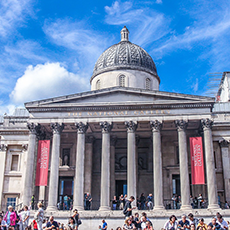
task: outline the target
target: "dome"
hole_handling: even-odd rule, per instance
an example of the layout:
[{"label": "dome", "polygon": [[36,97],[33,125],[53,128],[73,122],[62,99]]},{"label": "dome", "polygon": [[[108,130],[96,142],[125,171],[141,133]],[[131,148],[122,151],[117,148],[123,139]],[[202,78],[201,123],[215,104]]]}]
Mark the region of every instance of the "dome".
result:
[{"label": "dome", "polygon": [[121,31],[121,40],[118,44],[113,45],[103,52],[98,59],[95,65],[93,73],[91,80],[99,74],[110,71],[114,70],[129,69],[144,71],[148,73],[152,74],[158,77],[156,67],[151,57],[144,49],[139,46],[132,43],[128,40],[128,36],[129,32],[125,26]]}]

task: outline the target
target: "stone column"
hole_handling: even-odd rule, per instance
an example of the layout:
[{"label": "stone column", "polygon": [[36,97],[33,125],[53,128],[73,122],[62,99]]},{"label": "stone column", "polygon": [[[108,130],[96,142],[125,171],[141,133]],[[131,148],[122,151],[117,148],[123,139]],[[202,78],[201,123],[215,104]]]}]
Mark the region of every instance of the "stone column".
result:
[{"label": "stone column", "polygon": [[181,195],[181,209],[190,209],[192,208],[190,204],[190,185],[189,180],[188,161],[187,144],[186,131],[188,123],[186,121],[182,120],[176,120],[175,123],[176,126],[178,131],[179,153],[180,173],[180,177]]},{"label": "stone column", "polygon": [[153,180],[154,188],[154,210],[162,210],[164,209],[163,200],[163,185],[162,166],[162,162],[161,143],[161,135],[160,131],[162,127],[162,123],[157,120],[153,121],[150,121],[150,125],[152,129],[153,137],[153,166],[154,164],[153,172],[154,182]]},{"label": "stone column", "polygon": [[136,203],[136,146],[135,141],[136,143],[135,136],[135,132],[137,128],[137,123],[133,121],[126,121],[125,124],[127,128],[127,193],[128,199],[130,196],[134,196],[135,198],[135,202],[133,203]]},{"label": "stone column", "polygon": [[76,160],[75,173],[74,184],[73,209],[82,210],[84,210],[84,169],[85,149],[85,134],[88,128],[88,124],[87,123],[85,124],[81,122],[75,124],[78,131],[77,138],[77,149]]},{"label": "stone column", "polygon": [[112,123],[106,122],[100,122],[100,124],[102,131],[102,145],[101,164],[101,190],[100,203],[100,207],[99,211],[106,211],[110,209],[110,132],[112,128]]},{"label": "stone column", "polygon": [[31,198],[33,194],[32,195],[33,189],[33,183],[34,161],[36,145],[36,136],[38,132],[40,129],[40,124],[36,125],[33,123],[28,123],[27,126],[29,130],[29,135],[28,148],[26,160],[26,164],[25,168],[26,168],[25,172],[25,176],[23,188],[24,188],[23,199],[23,205],[30,205]]},{"label": "stone column", "polygon": [[224,183],[225,189],[225,200],[230,201],[230,164],[229,147],[229,142],[227,140],[223,139],[219,141],[221,149],[222,160],[223,168]]},{"label": "stone column", "polygon": [[204,133],[204,144],[205,150],[206,170],[206,178],[207,182],[208,198],[208,204],[209,202],[208,208],[212,209],[216,209],[219,208],[217,197],[216,175],[214,160],[213,145],[212,137],[212,133],[211,129],[212,127],[213,121],[207,118],[208,119],[203,119],[202,118],[201,123]]},{"label": "stone column", "polygon": [[94,137],[92,136],[86,136],[85,145],[85,152],[84,169],[84,192],[86,193],[90,193],[91,195],[92,179],[92,172],[93,148]]},{"label": "stone column", "polygon": [[114,196],[116,191],[115,178],[115,146],[117,141],[117,137],[115,136],[111,136],[110,144],[111,142],[110,151],[110,199],[112,200]]},{"label": "stone column", "polygon": [[53,132],[52,145],[51,164],[50,170],[49,185],[48,204],[47,211],[56,211],[57,209],[58,194],[59,174],[59,163],[60,149],[61,133],[64,128],[64,124],[54,123],[53,123],[50,125]]},{"label": "stone column", "polygon": [[1,144],[0,147],[0,157],[1,161],[0,166],[0,206],[1,210],[5,209],[5,207],[2,207],[3,193],[3,189],[4,179],[5,171],[6,157],[8,146],[4,144]]}]

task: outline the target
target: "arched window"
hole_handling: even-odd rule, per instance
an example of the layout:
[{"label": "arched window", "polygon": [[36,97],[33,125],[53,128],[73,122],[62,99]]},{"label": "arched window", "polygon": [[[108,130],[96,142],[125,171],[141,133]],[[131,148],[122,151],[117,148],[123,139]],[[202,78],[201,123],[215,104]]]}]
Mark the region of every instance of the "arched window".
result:
[{"label": "arched window", "polygon": [[101,86],[100,80],[101,79],[97,80],[96,85],[96,90],[100,90]]},{"label": "arched window", "polygon": [[125,87],[125,77],[126,76],[122,75],[120,76],[119,77],[119,86],[124,87]]},{"label": "arched window", "polygon": [[146,80],[146,89],[149,90],[151,89],[151,81],[148,77]]}]

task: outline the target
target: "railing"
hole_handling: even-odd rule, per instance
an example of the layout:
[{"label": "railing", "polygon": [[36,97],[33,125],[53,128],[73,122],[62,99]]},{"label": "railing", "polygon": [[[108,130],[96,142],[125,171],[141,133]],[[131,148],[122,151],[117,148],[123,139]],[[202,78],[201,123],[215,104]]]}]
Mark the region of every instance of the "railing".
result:
[{"label": "railing", "polygon": [[[166,210],[167,209],[180,209],[181,204],[174,201],[170,199],[164,199],[163,204]],[[208,202],[207,198],[201,203],[198,201],[197,205],[193,203],[192,206],[193,209],[204,209],[208,207]],[[44,210],[47,208],[48,204],[48,200],[44,200],[46,201],[39,201],[33,202],[35,203],[31,205],[31,210],[35,210],[39,209],[37,207],[38,202],[43,204],[43,208]],[[98,210],[100,206],[100,200],[92,200],[90,207],[90,210]],[[69,208],[65,207],[64,203],[62,204],[57,205],[58,210],[63,211],[71,211],[73,208],[73,201],[72,201]],[[144,208],[145,209],[141,209],[140,205],[137,205],[137,209],[140,210],[152,210],[153,206],[154,208],[154,204],[153,202],[152,206],[148,206],[146,201]],[[111,210],[120,210],[120,206],[118,203],[115,208],[113,205],[113,204],[111,199],[110,204]],[[21,203],[15,206],[15,210],[18,211],[22,209],[23,207],[23,203]],[[227,208],[224,202],[219,202],[220,207],[221,209],[225,209]],[[86,210],[86,206],[84,205],[85,210]]]}]

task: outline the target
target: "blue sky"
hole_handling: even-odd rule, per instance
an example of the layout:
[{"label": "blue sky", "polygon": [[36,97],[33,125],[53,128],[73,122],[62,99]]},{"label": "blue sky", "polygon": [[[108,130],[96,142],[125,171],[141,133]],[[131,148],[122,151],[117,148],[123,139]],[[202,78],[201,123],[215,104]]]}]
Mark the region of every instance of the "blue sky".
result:
[{"label": "blue sky", "polygon": [[130,41],[144,48],[152,57],[156,64],[159,76],[161,80],[160,90],[172,92],[201,95],[207,94],[207,83],[211,73],[230,71],[230,6],[229,1],[215,0],[217,1],[208,0],[187,1],[181,0],[174,1],[164,0],[140,1],[108,1],[44,0],[0,0],[0,114],[6,113],[12,113],[15,107],[23,106],[24,102],[90,90],[90,80],[95,62],[102,52],[110,46],[120,41],[120,31],[125,24],[130,32]]}]

